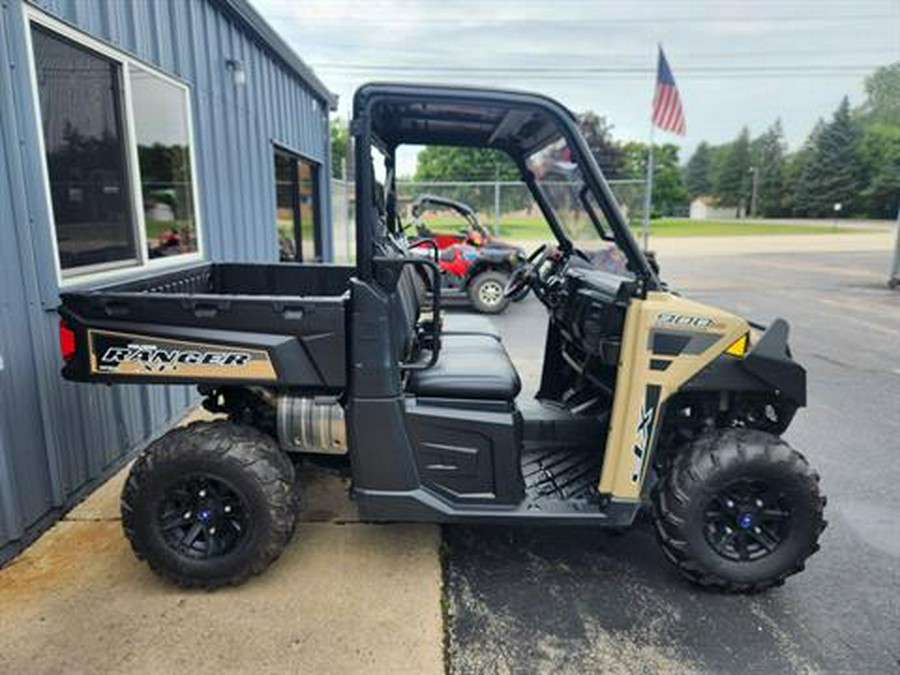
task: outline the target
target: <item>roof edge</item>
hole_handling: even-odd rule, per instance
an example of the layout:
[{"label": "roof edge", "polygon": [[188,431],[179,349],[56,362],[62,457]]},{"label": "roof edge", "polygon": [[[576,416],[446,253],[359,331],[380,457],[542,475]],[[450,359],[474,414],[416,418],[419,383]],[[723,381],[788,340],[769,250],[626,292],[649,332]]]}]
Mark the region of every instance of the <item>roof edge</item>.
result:
[{"label": "roof edge", "polygon": [[338,96],[329,90],[310,67],[304,62],[288,44],[269,24],[255,8],[250,4],[249,0],[220,0],[222,4],[230,10],[235,15],[289,67],[294,71],[327,103],[329,110],[336,111],[338,102]]}]

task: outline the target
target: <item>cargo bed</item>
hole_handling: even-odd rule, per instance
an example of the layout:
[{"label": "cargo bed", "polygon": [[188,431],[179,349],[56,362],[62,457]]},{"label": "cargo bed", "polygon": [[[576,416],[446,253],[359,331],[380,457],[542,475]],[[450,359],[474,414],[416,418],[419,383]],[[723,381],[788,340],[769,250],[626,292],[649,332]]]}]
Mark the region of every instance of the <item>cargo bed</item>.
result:
[{"label": "cargo bed", "polygon": [[91,290],[62,293],[60,315],[76,343],[62,373],[69,380],[106,382],[255,383],[304,389],[323,393],[339,391],[346,385],[346,308],[354,267],[328,265],[206,263]]}]

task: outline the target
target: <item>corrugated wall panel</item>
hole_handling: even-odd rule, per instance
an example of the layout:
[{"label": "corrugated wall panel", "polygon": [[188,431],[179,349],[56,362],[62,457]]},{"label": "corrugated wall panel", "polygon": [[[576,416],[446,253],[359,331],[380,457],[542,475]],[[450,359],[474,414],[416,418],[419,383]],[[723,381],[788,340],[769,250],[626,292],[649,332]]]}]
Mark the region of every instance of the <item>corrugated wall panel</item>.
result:
[{"label": "corrugated wall panel", "polygon": [[[0,140],[0,357],[4,358],[0,374],[0,563],[56,514],[117,467],[135,449],[159,433],[196,400],[196,393],[188,387],[88,386],[62,381],[58,372],[61,365],[57,351],[58,318],[53,310],[58,301],[50,222],[38,143],[39,125],[32,111],[32,91],[26,50],[22,0],[8,0],[0,5]],[[110,2],[106,0],[35,0],[30,4],[185,81],[191,88],[199,205],[206,251],[211,260],[277,260],[272,143],[283,145],[323,164],[321,204],[328,243],[328,132],[326,106],[306,83],[238,24],[238,20],[212,0],[142,0],[138,2]],[[246,87],[236,88],[225,62],[230,57],[242,60],[247,76]]]}]

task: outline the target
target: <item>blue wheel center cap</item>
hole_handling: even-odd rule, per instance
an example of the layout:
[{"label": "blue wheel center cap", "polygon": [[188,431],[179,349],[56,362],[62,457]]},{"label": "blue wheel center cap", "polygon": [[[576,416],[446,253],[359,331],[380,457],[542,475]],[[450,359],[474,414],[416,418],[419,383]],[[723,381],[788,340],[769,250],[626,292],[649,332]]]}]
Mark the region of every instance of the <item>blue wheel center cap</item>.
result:
[{"label": "blue wheel center cap", "polygon": [[747,513],[742,515],[738,520],[738,524],[740,528],[744,529],[748,529],[752,526],[753,518],[751,514]]},{"label": "blue wheel center cap", "polygon": [[212,514],[209,509],[203,509],[198,512],[198,516],[201,520],[206,521],[210,520]]}]

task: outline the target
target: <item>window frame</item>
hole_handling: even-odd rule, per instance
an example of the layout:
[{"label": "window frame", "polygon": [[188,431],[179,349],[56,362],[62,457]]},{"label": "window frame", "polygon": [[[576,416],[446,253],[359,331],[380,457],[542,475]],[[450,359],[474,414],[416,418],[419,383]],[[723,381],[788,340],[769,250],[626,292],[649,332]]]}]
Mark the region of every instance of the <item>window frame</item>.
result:
[{"label": "window frame", "polygon": [[[292,215],[294,219],[293,232],[295,240],[296,253],[300,256],[300,260],[292,261],[304,264],[318,264],[324,262],[323,245],[323,220],[321,208],[321,197],[323,166],[321,162],[280,143],[273,141],[271,145],[273,159],[279,155],[289,159],[294,163],[291,171],[292,189]],[[313,249],[311,259],[305,259],[302,243],[303,223],[299,198],[299,191],[300,183],[298,162],[303,162],[311,166],[313,171],[313,214],[312,233]],[[273,168],[273,181],[276,217],[276,257],[279,253],[277,235],[277,211],[278,205],[277,176]],[[297,234],[302,235],[298,240]]]},{"label": "window frame", "polygon": [[[32,95],[33,112],[37,127],[41,174],[44,190],[45,203],[49,217],[50,239],[57,284],[60,289],[96,282],[132,276],[139,272],[174,268],[205,260],[206,254],[198,182],[198,155],[195,142],[192,93],[191,86],[184,81],[162,71],[157,67],[87,34],[27,4],[23,12],[25,28],[25,42]],[[136,256],[132,258],[78,267],[64,270],[61,265],[43,127],[43,117],[40,105],[37,71],[31,32],[32,24],[118,63],[123,125],[122,141],[125,145],[126,162],[128,174],[129,201],[135,228]],[[157,258],[149,258],[147,235],[131,85],[131,67],[137,67],[174,86],[184,93],[187,139],[190,156],[190,170],[197,250],[193,252]]]}]

